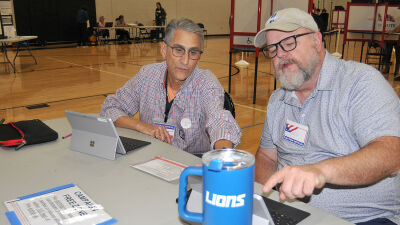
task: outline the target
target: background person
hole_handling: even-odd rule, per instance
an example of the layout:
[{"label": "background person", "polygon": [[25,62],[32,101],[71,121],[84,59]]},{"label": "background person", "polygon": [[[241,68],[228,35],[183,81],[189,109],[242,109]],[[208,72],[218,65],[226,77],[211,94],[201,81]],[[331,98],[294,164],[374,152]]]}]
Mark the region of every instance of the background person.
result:
[{"label": "background person", "polygon": [[78,28],[79,39],[78,42],[78,46],[83,46],[87,45],[88,35],[88,31],[87,27],[88,25],[87,23],[89,19],[89,18],[86,5],[83,5],[78,9],[77,13],[76,20]]},{"label": "background person", "polygon": [[326,11],[326,9],[322,9],[322,11],[320,15],[319,15],[321,23],[321,32],[326,32],[328,29],[329,14]]},{"label": "background person", "polygon": [[[166,16],[167,15],[163,7],[162,7],[160,2],[157,2],[156,5],[155,14],[155,18],[156,26],[165,26]],[[156,31],[156,39],[160,39],[160,35],[160,33],[162,37],[161,38],[164,38],[164,29],[162,28],[157,28]]]},{"label": "background person", "polygon": [[[393,47],[395,50],[395,52],[396,62],[394,74],[395,74],[398,76],[394,78],[394,81],[400,81],[400,75],[398,74],[399,70],[400,62],[400,46],[395,42],[385,42],[385,51],[383,57],[384,66],[383,73],[389,73],[391,63],[391,59]],[[387,31],[387,33],[400,33],[400,25],[397,25],[393,30]]]},{"label": "background person", "polygon": [[[120,36],[119,37],[118,40],[123,41],[125,41],[130,44],[132,43],[128,40],[130,40],[130,36],[128,31],[124,29],[116,29],[116,34]],[[116,19],[116,23],[115,27],[127,27],[127,24],[125,22],[124,17],[125,16],[121,15]]]},{"label": "background person", "polygon": [[272,60],[276,78],[280,81],[282,87],[272,94],[269,101],[259,149],[256,155],[256,181],[264,184],[263,191],[268,193],[273,187],[278,186],[281,200],[308,197],[309,204],[357,224],[391,224],[400,223],[400,147],[400,104],[398,96],[379,72],[371,66],[351,61],[345,61],[332,56],[323,48],[322,37],[312,16],[298,9],[288,8],[277,12],[267,21],[263,30],[258,33],[255,39],[255,47],[263,47],[263,53]]},{"label": "background person", "polygon": [[[102,36],[103,38],[107,38],[105,37],[109,38],[110,34],[109,36],[109,30],[107,29],[100,29],[102,30],[98,30],[98,35]],[[99,29],[100,28],[104,28],[105,26],[105,22],[106,24],[104,16],[100,16],[98,24]]]},{"label": "background person", "polygon": [[312,14],[311,14],[313,18],[319,29],[320,31],[322,27],[322,23],[319,13],[320,13],[320,9],[315,9],[317,10],[313,10]]},{"label": "background person", "polygon": [[[202,53],[204,38],[202,29],[190,19],[171,20],[167,27],[165,41],[161,43],[161,54],[165,60],[164,62],[147,65],[141,68],[141,70],[113,95],[109,95],[103,104],[100,115],[111,118],[117,126],[133,129],[161,140],[193,154],[201,154],[213,148],[232,148],[240,142],[241,130],[229,111],[223,109],[224,101],[224,90],[215,75],[208,70],[200,70],[197,65]],[[136,113],[140,114],[140,120],[133,118]],[[168,131],[173,133],[172,138]]]}]

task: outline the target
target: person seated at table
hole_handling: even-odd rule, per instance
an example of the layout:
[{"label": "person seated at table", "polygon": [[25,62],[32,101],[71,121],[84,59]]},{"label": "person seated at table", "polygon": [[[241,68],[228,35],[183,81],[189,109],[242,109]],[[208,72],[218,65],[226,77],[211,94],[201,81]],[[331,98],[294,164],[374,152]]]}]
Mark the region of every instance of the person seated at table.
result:
[{"label": "person seated at table", "polygon": [[[103,37],[104,38],[109,38],[110,34],[109,36],[109,30],[105,29],[100,29],[102,30],[98,30],[98,35]],[[104,28],[105,26],[105,18],[104,16],[100,16],[98,24],[99,29],[100,28]]]},{"label": "person seated at table", "polygon": [[[190,19],[174,19],[167,25],[165,40],[161,43],[160,51],[165,61],[143,66],[138,73],[134,76],[112,95],[107,97],[101,108],[101,116],[111,118],[117,126],[133,129],[156,138],[193,154],[201,154],[211,149],[230,148],[234,147],[239,143],[241,134],[240,128],[229,111],[224,110],[224,89],[211,71],[199,69],[197,65],[201,57],[204,40],[202,29]],[[139,112],[140,120],[132,117]]]},{"label": "person seated at table", "polygon": [[[126,41],[130,44],[131,42],[129,41],[130,39],[129,31],[128,31],[124,29],[116,29],[116,33],[119,37],[118,40],[122,41]],[[115,27],[127,27],[127,24],[125,22],[124,17],[125,16],[121,15],[116,19],[116,22]]]},{"label": "person seated at table", "polygon": [[338,59],[324,49],[321,34],[311,15],[299,9],[290,8],[278,11],[266,22],[265,28],[256,35],[254,43],[256,47],[261,47],[264,54],[270,59],[275,71],[275,77],[281,82],[281,88],[273,92],[269,100],[259,149],[256,155],[256,181],[264,184],[263,191],[268,192],[276,186],[279,191],[281,200],[299,198],[318,208],[356,224],[380,224],[393,225],[400,223],[400,100],[396,93],[379,71],[369,65]]}]

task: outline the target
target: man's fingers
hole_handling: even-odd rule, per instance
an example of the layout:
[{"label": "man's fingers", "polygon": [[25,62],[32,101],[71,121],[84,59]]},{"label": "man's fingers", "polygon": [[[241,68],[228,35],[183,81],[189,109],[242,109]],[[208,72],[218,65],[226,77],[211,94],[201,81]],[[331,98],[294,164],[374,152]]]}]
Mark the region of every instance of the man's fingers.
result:
[{"label": "man's fingers", "polygon": [[293,173],[290,173],[290,170],[286,168],[285,168],[281,171],[284,172],[285,170],[285,175],[281,182],[280,189],[281,193],[282,191],[286,197],[287,198],[292,199],[296,198],[295,194],[295,190],[298,184],[298,177],[293,175]]},{"label": "man's fingers", "polygon": [[315,188],[321,188],[325,185],[326,181],[325,176],[321,172],[321,171],[310,166],[287,166],[278,171],[273,174],[265,184],[263,188],[263,192],[269,192],[275,186],[280,183],[281,184],[279,189],[280,195],[281,200],[290,199],[301,198],[312,195]]},{"label": "man's fingers", "polygon": [[282,182],[284,178],[284,173],[281,172],[283,171],[278,171],[273,174],[264,185],[263,189],[263,192],[270,192],[274,186],[275,187],[278,183],[282,183]]},{"label": "man's fingers", "polygon": [[170,136],[168,135],[166,139],[166,141],[168,144],[172,144],[172,142]]},{"label": "man's fingers", "polygon": [[154,131],[154,137],[157,139],[167,143],[170,144],[172,143],[171,138],[168,132],[164,126],[157,126],[155,130]]},{"label": "man's fingers", "polygon": [[163,138],[163,128],[166,129],[162,126],[157,126],[155,130],[155,138],[160,139],[158,140],[162,140]]},{"label": "man's fingers", "polygon": [[292,186],[293,199],[296,198],[301,198],[305,197],[305,194],[303,190],[305,188],[303,188],[306,182],[302,177],[296,176],[294,179],[293,188]]},{"label": "man's fingers", "polygon": [[281,190],[279,195],[280,197],[280,198],[282,201],[286,200],[286,196]]},{"label": "man's fingers", "polygon": [[149,134],[150,135],[155,138],[157,138],[157,130],[156,129],[152,129]]},{"label": "man's fingers", "polygon": [[160,135],[159,136],[159,132],[156,131],[158,130],[156,130],[153,135],[156,139],[158,139]]},{"label": "man's fingers", "polygon": [[310,182],[305,182],[303,186],[303,191],[305,195],[309,196],[313,193],[314,189],[314,187],[312,183]]},{"label": "man's fingers", "polygon": [[171,139],[169,134],[167,130],[164,128],[163,133],[164,137],[163,141],[169,143],[167,144],[171,144]]}]

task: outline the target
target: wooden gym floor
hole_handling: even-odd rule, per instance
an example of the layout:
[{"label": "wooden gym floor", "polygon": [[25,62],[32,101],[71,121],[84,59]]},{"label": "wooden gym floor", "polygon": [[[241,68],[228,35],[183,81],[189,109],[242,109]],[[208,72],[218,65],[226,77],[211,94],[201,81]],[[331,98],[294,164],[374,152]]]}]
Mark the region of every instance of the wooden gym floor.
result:
[{"label": "wooden gym floor", "polygon": [[[120,87],[144,65],[162,61],[158,43],[142,43],[126,45],[110,45],[37,50],[32,51],[38,62],[36,66],[32,58],[26,57],[16,58],[16,74],[10,73],[11,68],[5,64],[0,66],[0,119],[5,118],[6,122],[37,118],[43,120],[65,117],[64,110],[69,110],[87,113],[99,113],[101,105],[107,94],[114,93],[116,89]],[[258,147],[268,99],[274,89],[274,81],[270,61],[260,54],[259,61],[256,104],[252,104],[255,53],[245,53],[243,58],[251,64],[246,68],[232,68],[232,87],[231,96],[235,104],[237,121],[242,130],[241,144],[236,148],[255,153]],[[211,37],[206,40],[204,53],[199,63],[200,68],[209,69],[218,77],[225,90],[228,90],[229,37]],[[359,61],[361,48],[361,44],[352,42],[345,47],[345,58]],[[389,74],[384,75],[392,85],[400,97],[400,82],[393,82],[393,65]],[[328,41],[328,48],[331,53],[335,52],[335,39],[332,35],[332,40]],[[48,107],[30,109],[26,107],[46,103]],[[236,53],[233,58],[233,63],[241,59],[241,53]],[[10,56],[13,57],[14,52],[10,51]]]}]

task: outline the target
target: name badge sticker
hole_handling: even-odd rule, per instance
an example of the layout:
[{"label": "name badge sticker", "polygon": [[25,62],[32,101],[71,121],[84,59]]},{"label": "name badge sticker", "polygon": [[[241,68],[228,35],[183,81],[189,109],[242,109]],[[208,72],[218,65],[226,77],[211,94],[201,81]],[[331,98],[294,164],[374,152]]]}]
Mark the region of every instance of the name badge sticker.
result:
[{"label": "name badge sticker", "polygon": [[154,123],[154,125],[163,126],[165,127],[170,136],[171,140],[174,138],[175,128],[175,126],[170,124],[158,123]]},{"label": "name badge sticker", "polygon": [[304,147],[307,136],[308,131],[308,127],[304,125],[288,120],[287,121],[285,126],[284,137],[282,138],[302,147]]}]

